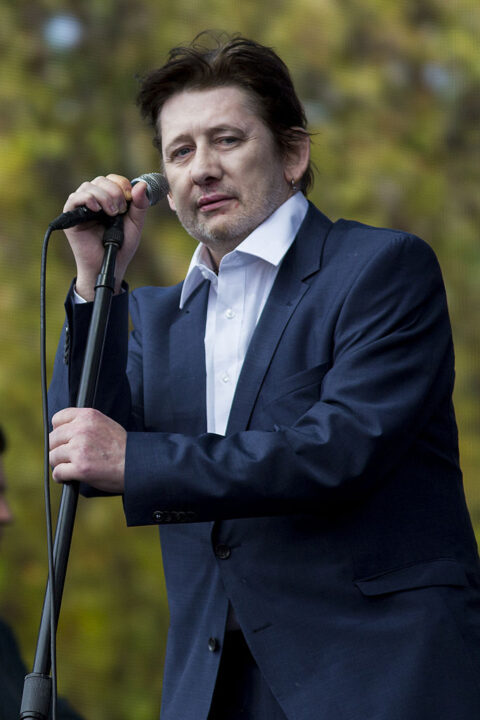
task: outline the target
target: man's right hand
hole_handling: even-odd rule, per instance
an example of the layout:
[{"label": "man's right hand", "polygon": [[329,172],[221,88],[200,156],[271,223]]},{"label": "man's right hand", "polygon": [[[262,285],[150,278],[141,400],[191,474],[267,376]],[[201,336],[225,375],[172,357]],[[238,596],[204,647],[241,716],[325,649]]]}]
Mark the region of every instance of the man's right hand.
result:
[{"label": "man's right hand", "polygon": [[[121,284],[128,265],[138,247],[149,201],[146,195],[146,183],[140,182],[132,186],[128,178],[115,174],[110,174],[105,177],[100,176],[89,182],[85,182],[68,198],[63,210],[68,212],[83,204],[93,211],[102,210],[111,216],[126,212],[129,201],[130,205],[124,219],[124,242],[117,255],[115,275],[115,293],[120,292]],[[90,222],[78,225],[65,231],[74,255],[77,267],[76,292],[87,301],[93,300],[96,281],[103,261],[104,251],[102,240],[105,228],[101,223]]]}]

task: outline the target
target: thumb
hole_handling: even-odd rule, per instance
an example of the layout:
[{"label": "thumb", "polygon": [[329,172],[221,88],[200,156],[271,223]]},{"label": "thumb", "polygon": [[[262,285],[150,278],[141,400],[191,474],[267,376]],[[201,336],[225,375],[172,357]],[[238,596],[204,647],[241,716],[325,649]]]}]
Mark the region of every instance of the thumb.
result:
[{"label": "thumb", "polygon": [[108,180],[109,180],[117,184],[122,190],[127,202],[131,202],[130,208],[134,207],[143,211],[149,207],[150,203],[146,193],[147,185],[144,181],[137,182],[132,188],[131,182],[124,176],[112,173],[111,173],[106,176]]},{"label": "thumb", "polygon": [[136,208],[143,210],[147,209],[151,205],[147,195],[147,183],[143,181],[136,182],[134,186],[131,189],[130,193],[131,195],[132,205]]}]

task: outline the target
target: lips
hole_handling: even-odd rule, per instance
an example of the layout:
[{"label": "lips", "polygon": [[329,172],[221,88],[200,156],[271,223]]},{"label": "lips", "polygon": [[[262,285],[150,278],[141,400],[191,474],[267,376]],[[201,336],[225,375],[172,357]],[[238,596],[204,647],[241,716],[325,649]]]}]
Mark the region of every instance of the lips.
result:
[{"label": "lips", "polygon": [[197,202],[197,206],[201,212],[207,212],[222,208],[231,201],[235,199],[233,196],[217,193],[206,195],[202,196]]}]

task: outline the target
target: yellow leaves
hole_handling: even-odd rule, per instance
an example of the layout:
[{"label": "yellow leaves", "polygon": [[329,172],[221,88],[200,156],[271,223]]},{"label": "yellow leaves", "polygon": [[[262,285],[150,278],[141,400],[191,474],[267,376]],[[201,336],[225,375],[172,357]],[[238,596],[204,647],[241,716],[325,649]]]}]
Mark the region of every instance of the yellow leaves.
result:
[{"label": "yellow leaves", "polygon": [[[274,47],[289,67],[307,111],[313,137],[312,152],[318,171],[312,200],[333,219],[341,216],[405,229],[422,235],[437,250],[446,279],[457,348],[457,411],[470,507],[480,523],[478,434],[480,430],[480,343],[478,320],[480,305],[480,164],[479,160],[480,6],[477,0],[256,0],[229,2],[222,0],[138,0],[134,3],[103,0],[70,3],[83,28],[82,43],[63,52],[48,46],[43,35],[44,23],[58,12],[58,0],[23,0],[0,4],[0,49],[3,55],[0,82],[0,401],[11,443],[6,460],[17,523],[4,538],[2,562],[9,572],[0,571],[2,606],[21,630],[22,644],[32,658],[45,580],[41,478],[41,421],[39,401],[38,298],[40,244],[46,222],[59,213],[67,196],[82,180],[113,171],[131,177],[157,168],[158,159],[135,108],[136,76],[162,63],[170,46],[187,42],[208,26],[241,33]],[[61,624],[62,675],[70,695],[76,668],[86,679],[76,704],[90,720],[102,720],[108,713],[118,720],[143,720],[158,716],[160,683],[167,614],[156,533],[149,528],[125,529],[119,500],[81,501],[78,531],[74,537]],[[177,283],[185,273],[194,244],[162,204],[149,211],[143,241],[129,277],[132,285]],[[74,270],[63,236],[59,233],[51,247],[47,288],[49,364],[63,317],[62,301]],[[132,657],[130,677],[120,673]]]}]

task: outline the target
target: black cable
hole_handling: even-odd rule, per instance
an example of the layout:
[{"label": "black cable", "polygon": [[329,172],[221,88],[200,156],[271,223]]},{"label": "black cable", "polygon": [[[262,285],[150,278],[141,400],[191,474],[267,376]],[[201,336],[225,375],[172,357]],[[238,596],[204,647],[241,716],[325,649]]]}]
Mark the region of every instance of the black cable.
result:
[{"label": "black cable", "polygon": [[52,720],[57,720],[56,712],[57,700],[56,624],[55,589],[55,576],[52,525],[50,486],[48,396],[46,359],[46,268],[48,245],[53,228],[49,226],[45,234],[42,248],[40,282],[40,346],[41,380],[43,423],[44,463],[44,495],[47,537],[48,571],[50,590],[50,646],[52,687],[51,704]]},{"label": "black cable", "polygon": [[[78,494],[78,482],[69,483],[64,486],[57,524],[56,540],[53,544],[50,489],[49,438],[49,422],[46,363],[46,262],[49,239],[52,231],[57,229],[51,222],[45,235],[42,249],[40,295],[40,326],[41,376],[44,442],[44,480],[48,557],[48,590],[50,594],[49,602],[45,601],[42,616],[33,673],[25,678],[24,695],[22,699],[21,718],[46,718],[48,710],[48,700],[51,695],[52,720],[56,720],[57,687],[56,636],[58,614],[56,604],[60,607],[63,585]],[[110,219],[104,234],[104,258],[97,282],[93,311],[85,353],[85,357],[77,400],[77,407],[93,407],[111,299],[114,292],[114,274],[116,254],[123,241],[123,217],[119,215]],[[49,640],[51,678],[49,674],[47,650]],[[37,701],[46,709],[38,709]],[[60,596],[56,599],[57,591],[57,582]]]}]

